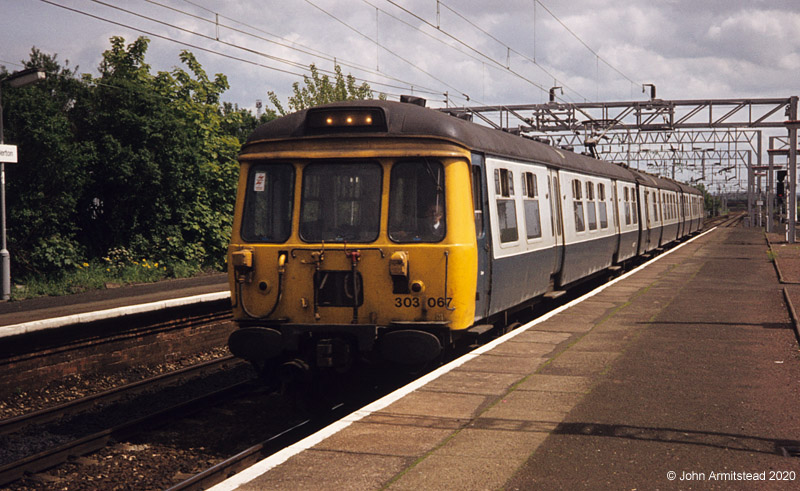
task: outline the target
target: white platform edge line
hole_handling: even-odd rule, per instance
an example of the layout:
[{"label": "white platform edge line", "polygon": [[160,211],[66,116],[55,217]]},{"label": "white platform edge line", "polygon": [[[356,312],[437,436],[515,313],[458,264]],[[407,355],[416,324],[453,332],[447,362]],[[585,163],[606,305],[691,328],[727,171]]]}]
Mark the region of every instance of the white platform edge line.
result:
[{"label": "white platform edge line", "polygon": [[146,312],[225,299],[230,297],[229,291],[211,293],[147,303],[92,312],[76,314],[4,326],[0,326],[0,338],[70,325],[108,319]]},{"label": "white platform edge line", "polygon": [[293,456],[314,446],[352,424],[377,411],[386,407],[441,376],[533,327],[570,308],[598,294],[607,288],[629,277],[655,262],[663,258],[716,229],[714,227],[669,250],[644,263],[636,268],[572,301],[540,317],[433,371],[405,386],[400,388],[378,400],[363,407],[296,443],[258,462],[210,488],[209,491],[231,491],[251,481],[275,467],[283,463]]}]

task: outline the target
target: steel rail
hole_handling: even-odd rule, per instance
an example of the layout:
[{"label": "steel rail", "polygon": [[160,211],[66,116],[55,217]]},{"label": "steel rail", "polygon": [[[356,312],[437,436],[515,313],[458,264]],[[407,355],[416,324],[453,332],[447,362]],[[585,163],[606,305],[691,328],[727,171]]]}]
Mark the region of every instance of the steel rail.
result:
[{"label": "steel rail", "polygon": [[237,383],[228,387],[169,407],[150,414],[66,443],[56,447],[23,458],[0,467],[0,486],[17,480],[28,474],[40,472],[66,462],[72,457],[84,455],[104,448],[112,437],[117,440],[127,437],[140,427],[153,426],[178,414],[183,416],[201,411],[209,405],[247,390],[253,385],[248,381]]},{"label": "steel rail", "polygon": [[154,387],[165,386],[194,376],[198,376],[221,369],[226,363],[233,362],[237,364],[244,364],[231,355],[227,355],[223,357],[207,361],[117,387],[101,392],[29,413],[0,420],[0,435],[14,432],[26,426],[42,424],[88,409],[102,403],[113,402],[123,397],[139,393]]}]

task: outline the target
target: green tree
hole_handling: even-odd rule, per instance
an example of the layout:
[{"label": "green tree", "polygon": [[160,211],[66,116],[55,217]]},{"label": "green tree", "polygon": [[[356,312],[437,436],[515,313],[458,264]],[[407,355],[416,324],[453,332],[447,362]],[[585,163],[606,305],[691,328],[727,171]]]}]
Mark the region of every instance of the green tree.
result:
[{"label": "green tree", "polygon": [[[358,86],[355,77],[349,74],[345,78],[339,65],[335,65],[335,79],[333,83],[327,75],[320,75],[317,67],[311,63],[310,68],[311,76],[304,76],[305,87],[301,87],[299,81],[293,84],[293,94],[288,101],[288,111],[286,111],[274,91],[268,91],[270,102],[275,106],[278,113],[283,115],[318,105],[339,101],[373,99],[374,95],[369,85],[365,82]],[[385,94],[380,94],[379,99],[386,99]]]},{"label": "green tree", "polygon": [[240,145],[238,138],[225,131],[241,125],[242,112],[222,113],[219,96],[228,88],[227,78],[219,73],[211,80],[193,55],[188,50],[181,53],[181,60],[188,70],[176,68],[170,72],[151,73],[145,61],[148,39],[141,37],[126,46],[124,39],[115,36],[111,41],[111,48],[104,53],[98,78],[86,78],[94,87],[91,99],[81,109],[83,116],[81,134],[96,145],[98,158],[93,164],[85,202],[92,212],[84,215],[83,227],[88,233],[94,254],[99,255],[113,248],[128,248],[136,255],[173,263],[188,262],[198,266],[219,266],[223,264],[230,230],[238,173],[236,158]]},{"label": "green tree", "polygon": [[[19,163],[6,166],[7,180],[8,240],[11,253],[14,276],[24,276],[35,273],[46,274],[77,264],[84,256],[84,249],[79,238],[80,230],[77,224],[80,213],[79,202],[88,181],[88,163],[95,158],[93,144],[76,139],[72,117],[76,103],[87,96],[89,88],[77,76],[77,68],[62,67],[55,56],[46,55],[34,47],[28,60],[24,62],[25,68],[42,68],[47,74],[46,80],[25,87],[3,90],[6,141],[19,146]],[[0,72],[0,79],[6,75],[4,67]]]},{"label": "green tree", "polygon": [[698,183],[696,187],[702,194],[704,198],[704,208],[707,214],[719,208],[721,202],[719,198],[712,195],[707,191],[702,183]]}]

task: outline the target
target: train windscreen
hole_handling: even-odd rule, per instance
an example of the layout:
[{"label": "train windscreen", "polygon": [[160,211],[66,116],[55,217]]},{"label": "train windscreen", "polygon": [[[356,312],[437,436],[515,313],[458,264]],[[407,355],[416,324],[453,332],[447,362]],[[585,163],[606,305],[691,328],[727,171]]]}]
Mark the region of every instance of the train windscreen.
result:
[{"label": "train windscreen", "polygon": [[300,238],[306,242],[371,242],[376,240],[379,234],[382,172],[380,164],[371,162],[319,162],[308,164],[303,171],[303,181],[301,201]]}]

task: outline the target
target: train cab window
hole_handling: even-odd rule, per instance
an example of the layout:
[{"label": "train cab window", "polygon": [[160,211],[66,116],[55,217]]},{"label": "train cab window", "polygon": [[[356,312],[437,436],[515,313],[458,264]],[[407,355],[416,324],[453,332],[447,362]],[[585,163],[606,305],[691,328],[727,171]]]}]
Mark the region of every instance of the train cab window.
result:
[{"label": "train cab window", "polygon": [[519,239],[516,215],[516,204],[514,198],[513,173],[506,169],[495,169],[494,174],[495,180],[496,202],[501,243],[515,242]]},{"label": "train cab window", "polygon": [[604,184],[601,183],[597,185],[598,209],[599,218],[600,224],[600,228],[604,229],[608,228],[608,219],[606,197]]},{"label": "train cab window", "polygon": [[585,231],[584,213],[583,209],[582,194],[582,184],[580,180],[574,179],[572,182],[572,190],[573,194],[575,227],[576,232],[581,232]]},{"label": "train cab window", "polygon": [[396,242],[438,242],[444,239],[446,232],[445,185],[444,168],[440,162],[428,159],[395,162],[391,172],[389,204],[389,224],[388,231],[390,239]]},{"label": "train cab window", "polygon": [[589,230],[597,230],[597,221],[596,208],[594,188],[594,183],[590,182],[586,182],[586,197],[587,201],[586,205],[587,211],[587,219]]},{"label": "train cab window", "polygon": [[289,164],[271,164],[269,165],[256,165],[251,167],[248,178],[241,232],[242,238],[249,242],[259,242],[282,243],[290,237],[292,220],[295,172],[293,166]]},{"label": "train cab window", "polygon": [[523,173],[522,192],[524,199],[524,207],[526,226],[527,239],[541,238],[542,234],[540,219],[540,211],[538,197],[537,175],[529,172]]},{"label": "train cab window", "polygon": [[301,239],[307,242],[371,242],[377,239],[379,232],[382,170],[379,164],[370,162],[352,163],[328,162],[307,164],[303,172],[300,225],[299,231]]}]

